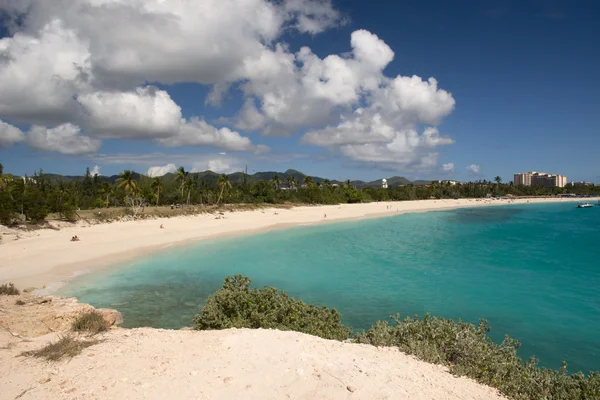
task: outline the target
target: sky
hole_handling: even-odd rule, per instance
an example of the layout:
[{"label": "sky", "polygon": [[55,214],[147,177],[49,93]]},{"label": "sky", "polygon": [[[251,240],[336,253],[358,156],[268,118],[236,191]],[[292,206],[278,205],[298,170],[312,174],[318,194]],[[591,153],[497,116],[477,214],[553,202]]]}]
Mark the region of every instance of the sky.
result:
[{"label": "sky", "polygon": [[0,161],[7,172],[22,175],[38,171],[81,176],[87,167],[104,176],[130,169],[156,177],[183,166],[186,170],[230,173],[248,168],[248,172],[298,170],[307,174],[341,180],[352,179],[371,180],[394,176],[421,179],[491,180],[498,175],[510,182],[514,173],[534,170],[567,175],[570,181],[600,182],[598,115],[600,111],[600,84],[596,77],[600,62],[600,2],[593,0],[417,0],[387,1],[331,0],[0,0]]}]

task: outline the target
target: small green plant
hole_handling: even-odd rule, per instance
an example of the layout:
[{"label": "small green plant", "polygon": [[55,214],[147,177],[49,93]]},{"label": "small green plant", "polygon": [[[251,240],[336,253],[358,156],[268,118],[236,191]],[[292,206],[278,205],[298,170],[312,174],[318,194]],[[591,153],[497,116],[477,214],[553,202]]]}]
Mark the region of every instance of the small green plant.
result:
[{"label": "small green plant", "polygon": [[78,316],[75,320],[72,325],[72,330],[75,332],[85,332],[94,335],[106,331],[110,328],[110,325],[97,310],[91,310],[93,311],[86,312]]},{"label": "small green plant", "polygon": [[48,344],[40,349],[21,353],[24,356],[29,356],[37,358],[43,358],[49,361],[57,361],[65,357],[72,358],[82,352],[86,348],[99,343],[99,340],[79,340],[75,339],[71,336],[63,336],[56,342]]},{"label": "small green plant", "polygon": [[16,288],[15,287],[13,283],[9,283],[1,285],[0,286],[0,295],[19,295],[20,291]]},{"label": "small green plant", "polygon": [[371,344],[377,346],[394,346],[406,353],[428,362],[447,365],[453,374],[470,377],[480,382],[497,388],[508,397],[518,400],[544,400],[600,399],[600,372],[591,372],[587,378],[582,372],[567,376],[566,363],[557,371],[538,367],[537,360],[533,358],[524,363],[517,354],[520,343],[506,335],[500,345],[492,341],[487,334],[490,330],[485,320],[481,320],[477,326],[460,320],[456,321],[427,315],[422,320],[417,317],[401,320],[399,316],[392,317],[396,324],[392,327],[386,322],[379,321],[367,331],[356,335],[357,342]]},{"label": "small green plant", "polygon": [[251,279],[241,275],[236,275],[225,279],[223,287],[210,297],[205,305],[195,319],[195,329],[206,330],[237,328],[258,328],[288,330],[306,333],[328,339],[346,340],[353,331],[341,323],[341,315],[336,309],[314,306],[288,296],[285,292],[269,287],[261,289],[250,289]]}]

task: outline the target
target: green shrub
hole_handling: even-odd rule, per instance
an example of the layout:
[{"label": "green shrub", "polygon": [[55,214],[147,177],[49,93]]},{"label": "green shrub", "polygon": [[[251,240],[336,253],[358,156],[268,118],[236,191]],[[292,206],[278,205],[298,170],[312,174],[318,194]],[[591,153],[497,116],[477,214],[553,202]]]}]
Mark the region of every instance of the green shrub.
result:
[{"label": "green shrub", "polygon": [[468,376],[480,382],[497,388],[506,395],[516,400],[600,399],[600,372],[591,372],[587,378],[581,373],[566,375],[566,362],[560,372],[538,367],[535,358],[525,363],[517,356],[519,342],[507,336],[501,344],[496,344],[486,335],[489,330],[486,320],[481,320],[477,326],[460,320],[456,321],[425,315],[422,320],[417,317],[401,320],[398,315],[392,318],[396,323],[394,327],[385,322],[379,321],[367,331],[356,335],[357,342],[381,346],[394,346],[427,362],[447,365],[453,374]]},{"label": "green shrub", "polygon": [[259,328],[297,331],[329,339],[346,340],[353,331],[341,323],[341,314],[335,309],[310,305],[290,297],[284,291],[278,292],[275,288],[267,287],[260,289],[250,289],[251,279],[241,275],[236,275],[225,279],[223,287],[210,297],[205,305],[195,319],[195,329],[202,330],[237,328]]},{"label": "green shrub", "polygon": [[9,283],[1,285],[0,286],[0,295],[19,295],[20,291],[16,288],[15,287],[13,283]]},{"label": "green shrub", "polygon": [[100,333],[106,331],[110,328],[110,325],[97,310],[93,310],[88,312],[83,313],[76,318],[72,325],[72,330],[75,332],[86,332],[92,335]]},{"label": "green shrub", "polygon": [[62,218],[72,222],[76,221],[78,218],[77,211],[76,213],[76,208],[72,203],[68,202],[67,202],[62,205],[62,206],[59,212],[59,213]]}]

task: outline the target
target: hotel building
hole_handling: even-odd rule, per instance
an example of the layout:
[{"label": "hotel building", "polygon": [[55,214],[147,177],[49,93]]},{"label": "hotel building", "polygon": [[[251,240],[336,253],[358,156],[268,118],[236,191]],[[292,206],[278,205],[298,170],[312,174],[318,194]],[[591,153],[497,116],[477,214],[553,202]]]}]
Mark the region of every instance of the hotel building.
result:
[{"label": "hotel building", "polygon": [[567,183],[567,177],[563,175],[555,174],[551,174],[540,172],[531,171],[533,172],[529,172],[514,174],[514,179],[513,181],[515,185],[536,186],[559,187],[564,187]]}]

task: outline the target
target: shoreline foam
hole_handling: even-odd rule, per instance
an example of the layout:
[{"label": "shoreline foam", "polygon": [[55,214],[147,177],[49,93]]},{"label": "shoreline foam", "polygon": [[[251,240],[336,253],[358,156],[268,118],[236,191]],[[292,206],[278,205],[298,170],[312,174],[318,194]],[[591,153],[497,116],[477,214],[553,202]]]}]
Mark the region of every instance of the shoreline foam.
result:
[{"label": "shoreline foam", "polygon": [[[227,213],[225,219],[216,219],[214,214],[111,223],[88,226],[78,225],[57,230],[39,230],[36,236],[1,244],[0,251],[2,262],[0,266],[0,283],[12,282],[21,287],[46,287],[45,293],[55,292],[62,283],[82,274],[93,272],[153,252],[191,244],[195,241],[230,236],[241,236],[260,232],[326,223],[388,217],[406,213],[436,211],[473,207],[510,205],[506,200],[443,199],[439,200],[426,200],[296,207],[287,210],[271,208]],[[536,198],[511,200],[510,204],[518,205],[563,202],[575,202],[581,199]],[[69,238],[75,234],[81,238],[81,242],[70,242]],[[166,229],[158,229],[162,223]]]}]

